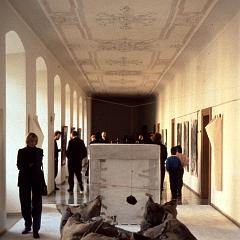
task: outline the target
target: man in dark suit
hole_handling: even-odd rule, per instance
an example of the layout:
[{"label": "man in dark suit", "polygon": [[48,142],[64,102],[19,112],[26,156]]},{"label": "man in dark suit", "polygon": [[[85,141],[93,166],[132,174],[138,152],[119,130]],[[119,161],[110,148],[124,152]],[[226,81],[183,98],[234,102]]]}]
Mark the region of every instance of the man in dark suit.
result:
[{"label": "man in dark suit", "polygon": [[82,159],[86,157],[87,155],[87,150],[83,141],[78,136],[77,131],[72,131],[71,135],[71,139],[68,144],[68,148],[66,152],[66,155],[68,159],[68,167],[69,175],[68,179],[69,187],[68,191],[69,193],[73,193],[74,181],[74,173],[78,181],[80,189],[80,193],[82,194],[84,189],[83,190],[82,176],[81,172],[82,168]]},{"label": "man in dark suit", "polygon": [[153,143],[156,144],[160,145],[160,158],[161,162],[160,160],[161,166],[161,193],[163,190],[164,181],[165,175],[165,162],[167,158],[167,149],[165,145],[163,144],[162,143],[161,137],[162,137],[160,133],[156,132],[153,137]]}]

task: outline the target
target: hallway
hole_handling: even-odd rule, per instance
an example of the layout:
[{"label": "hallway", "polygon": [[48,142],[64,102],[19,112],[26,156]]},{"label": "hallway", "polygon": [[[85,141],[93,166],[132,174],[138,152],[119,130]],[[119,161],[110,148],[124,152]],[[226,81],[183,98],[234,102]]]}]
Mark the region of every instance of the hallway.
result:
[{"label": "hallway", "polygon": [[[183,153],[190,158],[183,179],[185,185],[182,202],[178,205],[179,217],[199,239],[239,239],[240,215],[240,181],[238,151],[240,143],[240,83],[240,0],[120,0],[116,1],[108,0],[0,0],[0,7],[0,235],[7,229],[11,229],[7,235],[1,235],[1,239],[26,239],[31,236],[21,236],[20,206],[17,183],[18,175],[16,164],[18,150],[26,145],[26,135],[31,131],[39,137],[38,146],[44,151],[43,165],[48,194],[54,190],[55,150],[53,142],[54,133],[57,129],[62,133],[58,143],[59,150],[57,184],[62,184],[68,174],[66,152],[71,131],[75,130],[88,148],[91,135],[106,131],[110,143],[117,144],[131,144],[142,139],[147,143],[154,133],[160,133],[169,156],[172,146],[181,145]],[[99,188],[97,184],[93,185],[91,192],[81,196],[77,191],[72,195],[68,194],[66,185],[61,185],[59,191],[44,198],[44,208],[42,232],[43,239],[58,239],[59,215],[54,205],[60,203],[81,204],[98,195],[96,189],[105,197],[106,208],[103,212],[111,216],[118,215],[118,223],[140,223],[132,221],[126,222],[121,219],[137,214],[140,221],[145,201],[145,189],[157,191],[156,202],[160,201],[160,187],[151,185],[155,180],[153,172],[157,172],[159,168],[149,168],[145,156],[141,164],[127,161],[128,168],[120,164],[103,171],[102,181],[108,181]],[[134,194],[138,200],[137,208],[133,208],[124,200],[132,188],[132,184],[119,186],[124,181],[129,183],[135,174],[135,169],[151,169],[133,178],[138,189]],[[169,186],[167,182],[161,201],[165,202],[170,200]],[[104,158],[98,158],[104,170],[108,165]],[[232,219],[236,226],[227,220],[220,212]],[[143,159],[143,154],[137,150],[135,152]],[[124,205],[125,212],[117,208]],[[198,196],[209,199],[208,201],[199,199]],[[108,214],[109,208],[115,212]],[[123,151],[130,157],[129,151]],[[112,172],[114,179],[110,178]],[[11,232],[15,233],[8,237]]]},{"label": "hallway", "polygon": [[[198,240],[235,240],[240,239],[240,229],[220,213],[210,206],[206,204],[206,201],[201,200],[197,195],[184,186],[183,189],[183,193],[182,204],[177,206],[178,214],[178,219],[185,224]],[[40,232],[41,239],[46,240],[55,240],[60,239],[59,227],[61,216],[56,209],[56,204],[64,203],[65,204],[75,204],[73,205],[84,203],[88,201],[88,186],[85,178],[84,181],[85,190],[84,195],[80,194],[76,184],[75,183],[74,194],[70,195],[67,191],[68,187],[66,183],[58,187],[61,189],[47,197],[43,197],[43,207],[42,226]],[[32,238],[32,234],[24,235],[20,235],[23,228],[23,219],[15,219],[16,224],[14,224],[4,235],[0,237],[0,240],[15,240],[23,239],[27,240]],[[171,197],[169,188],[168,175],[166,175],[165,188],[163,196],[163,203],[170,200]],[[139,228],[135,225],[123,226],[133,230]]]}]

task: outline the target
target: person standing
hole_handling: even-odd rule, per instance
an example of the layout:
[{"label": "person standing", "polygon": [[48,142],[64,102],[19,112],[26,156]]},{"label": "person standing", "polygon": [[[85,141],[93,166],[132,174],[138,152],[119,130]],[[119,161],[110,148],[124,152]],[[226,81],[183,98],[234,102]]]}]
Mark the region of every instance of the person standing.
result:
[{"label": "person standing", "polygon": [[165,176],[165,162],[167,158],[167,149],[165,145],[163,144],[162,143],[161,138],[161,134],[157,132],[156,132],[153,137],[153,143],[156,144],[160,145],[160,158],[161,162],[160,160],[161,170],[161,192],[163,191],[163,187]]},{"label": "person standing", "polygon": [[108,140],[107,134],[104,130],[101,134],[102,139],[102,143],[109,143],[109,138]]},{"label": "person standing", "polygon": [[74,175],[75,175],[78,181],[80,189],[80,193],[82,194],[84,190],[83,186],[82,177],[82,172],[81,174],[82,168],[82,159],[86,157],[87,155],[87,150],[83,141],[78,136],[77,131],[72,131],[71,134],[71,138],[68,144],[68,149],[67,147],[66,155],[68,159],[68,168],[69,174],[68,179],[69,187],[68,192],[72,194],[73,193],[74,183]]},{"label": "person standing", "polygon": [[170,188],[172,196],[172,200],[177,200],[177,192],[179,184],[179,173],[181,168],[181,164],[180,160],[176,155],[176,147],[172,147],[171,150],[171,156],[167,158],[166,163],[166,168],[169,174],[170,186]]},{"label": "person standing", "polygon": [[19,171],[18,179],[19,195],[21,207],[21,212],[25,222],[25,228],[22,232],[22,234],[26,234],[30,232],[33,226],[33,238],[40,238],[39,233],[41,223],[42,203],[42,198],[40,189],[42,185],[41,182],[41,172],[43,155],[43,151],[41,148],[37,148],[38,138],[35,133],[29,133],[26,139],[27,146],[23,148],[18,150],[17,161],[17,167]]},{"label": "person standing", "polygon": [[59,154],[57,153],[61,152],[61,149],[59,149],[57,144],[57,140],[59,140],[61,136],[61,132],[59,131],[55,131],[54,136],[54,168],[55,184],[55,190],[59,190],[59,189],[56,185],[56,179],[58,172],[58,156]]},{"label": "person standing", "polygon": [[189,159],[186,155],[182,153],[182,149],[181,145],[177,145],[176,148],[176,156],[180,159],[181,163],[181,167],[179,173],[179,179],[177,193],[177,198],[180,199],[182,198],[182,191],[183,183],[184,167],[187,166],[189,163]]}]

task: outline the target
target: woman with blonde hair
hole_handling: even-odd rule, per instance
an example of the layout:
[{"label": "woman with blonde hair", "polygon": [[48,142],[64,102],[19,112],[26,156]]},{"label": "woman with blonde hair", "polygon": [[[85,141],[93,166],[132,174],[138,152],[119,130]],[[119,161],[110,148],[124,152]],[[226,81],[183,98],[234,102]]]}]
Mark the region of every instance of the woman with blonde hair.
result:
[{"label": "woman with blonde hair", "polygon": [[42,203],[42,197],[41,190],[42,186],[41,177],[42,160],[43,156],[43,151],[41,148],[37,148],[38,138],[35,133],[29,133],[26,139],[26,147],[18,150],[17,161],[17,166],[19,171],[18,182],[20,203],[21,205],[21,212],[25,222],[25,228],[22,232],[22,234],[26,234],[30,232],[33,227],[33,238],[40,238],[39,231],[41,223]]}]

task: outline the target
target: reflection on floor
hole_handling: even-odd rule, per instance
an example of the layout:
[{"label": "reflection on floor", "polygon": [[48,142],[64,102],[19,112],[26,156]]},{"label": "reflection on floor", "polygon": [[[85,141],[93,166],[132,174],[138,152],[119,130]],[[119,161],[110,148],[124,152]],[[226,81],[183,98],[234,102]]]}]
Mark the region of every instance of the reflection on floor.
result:
[{"label": "reflection on floor", "polygon": [[[61,203],[68,204],[79,204],[87,202],[89,200],[89,196],[88,192],[89,190],[89,186],[87,183],[87,178],[83,176],[84,188],[84,194],[80,194],[80,190],[77,184],[75,184],[74,190],[73,194],[69,194],[67,191],[68,187],[67,181],[66,179],[65,184],[58,186],[59,190],[46,197],[43,198],[43,203],[47,204],[51,204],[55,203],[57,204]],[[182,200],[181,204],[186,205],[188,204],[193,205],[191,204],[200,205],[207,204],[207,200],[202,199],[196,194],[195,193],[184,186],[182,195]],[[169,184],[168,180],[166,180],[162,197],[162,203],[166,202],[171,200],[171,196]]]},{"label": "reflection on floor", "polygon": [[[233,240],[240,239],[240,229],[212,207],[206,204],[207,202],[200,199],[196,194],[185,187],[183,187],[183,192],[182,203],[177,207],[178,211],[178,216],[179,220],[186,224],[192,233],[196,236],[198,240]],[[67,182],[59,187],[60,189],[49,196],[43,198],[44,209],[49,204],[55,208],[55,204],[59,203],[72,204],[80,204],[89,201],[89,193],[88,195],[89,187],[86,181],[88,179],[84,179],[84,194],[80,194],[80,190],[76,183],[75,185],[73,194],[69,194],[67,190],[68,186]],[[171,198],[169,187],[168,179],[166,179],[165,189],[162,198],[162,203],[169,201]],[[24,238],[19,232],[18,228],[19,228],[18,224],[21,223],[20,229],[24,223],[18,222],[11,230],[9,233],[18,226],[17,231],[18,239],[26,239],[24,235]],[[12,238],[5,238],[6,234],[0,237],[0,240],[12,240]],[[8,224],[9,228],[16,220],[19,220],[19,217],[14,218],[12,222]],[[58,225],[53,230],[50,225],[49,227],[51,231],[58,231]],[[55,238],[48,238],[48,240],[53,239],[57,239]],[[46,229],[42,229],[43,233]],[[47,234],[51,233],[44,233]]]}]

